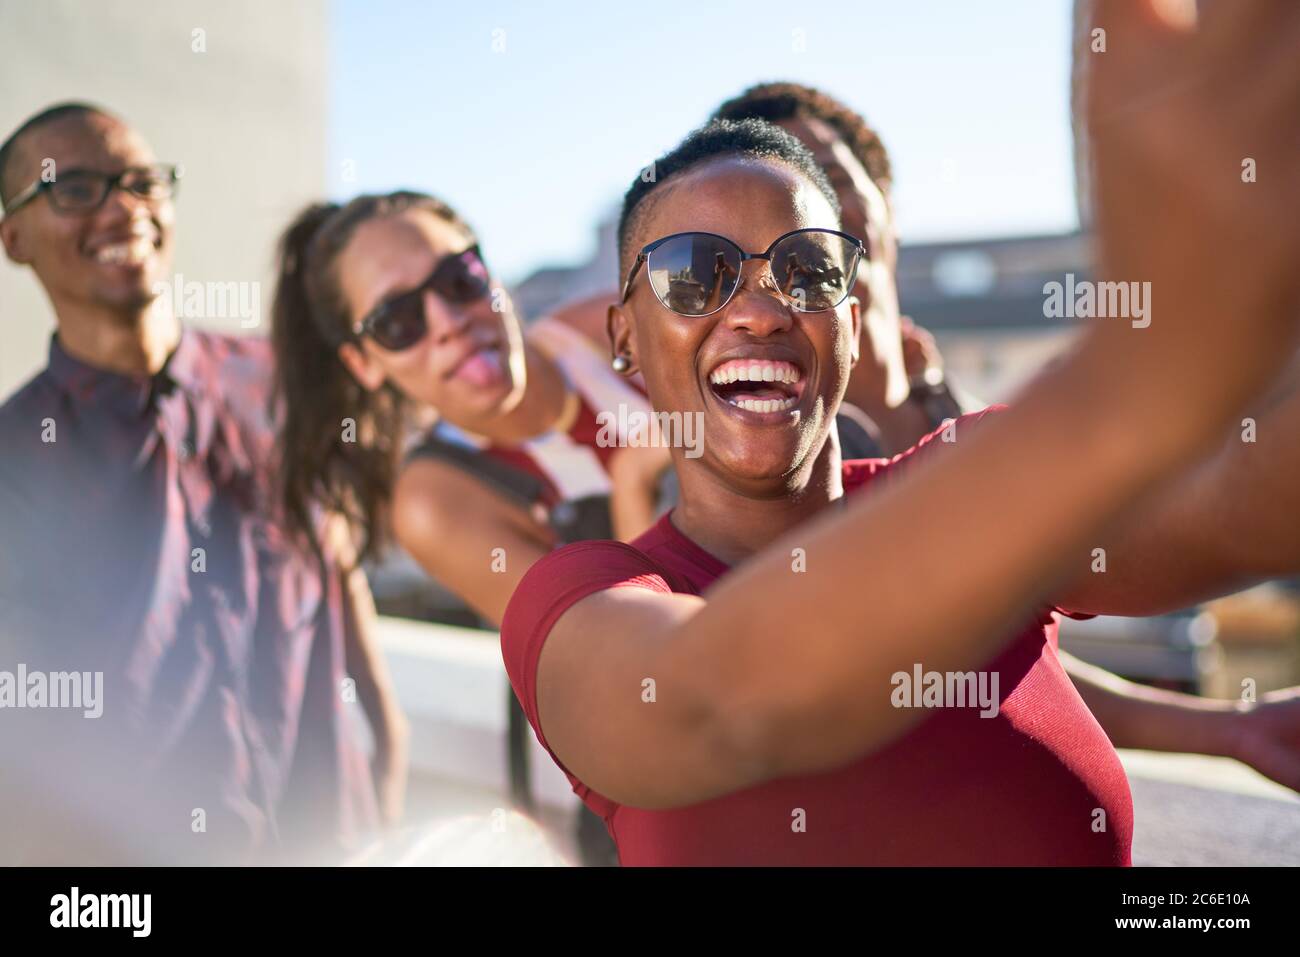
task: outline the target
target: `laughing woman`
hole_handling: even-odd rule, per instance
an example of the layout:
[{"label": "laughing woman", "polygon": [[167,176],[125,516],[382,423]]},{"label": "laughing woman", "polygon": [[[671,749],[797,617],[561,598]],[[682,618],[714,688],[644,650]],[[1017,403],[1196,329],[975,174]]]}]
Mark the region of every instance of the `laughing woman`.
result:
[{"label": "laughing woman", "polygon": [[[850,293],[863,244],[842,232],[834,192],[806,149],[784,131],[755,120],[710,124],[656,162],[656,181],[632,184],[619,225],[624,292],[609,317],[617,366],[643,375],[654,408],[704,417],[704,456],[674,454],[681,504],[635,542],[585,542],[556,550],[527,571],[505,614],[501,641],[510,679],[535,732],[588,806],[604,819],[626,864],[1129,864],[1133,811],[1123,767],[1056,658],[1056,612],[1155,614],[1253,579],[1300,569],[1300,535],[1276,517],[1300,511],[1300,490],[1292,480],[1300,455],[1300,401],[1293,394],[1253,413],[1270,446],[1215,442],[1276,375],[1296,340],[1300,287],[1292,266],[1300,248],[1297,172],[1284,164],[1300,130],[1294,109],[1300,74],[1285,41],[1300,24],[1300,10],[1269,13],[1282,21],[1256,33],[1223,23],[1212,46],[1145,5],[1114,3],[1105,22],[1143,41],[1108,54],[1092,87],[1101,276],[1150,282],[1161,316],[1141,331],[1121,322],[1089,328],[1072,355],[1025,390],[1013,407],[966,417],[892,460],[843,462],[829,435],[855,355],[861,315]],[[1221,174],[1242,141],[1291,171],[1255,194]],[[937,674],[949,690],[971,677],[996,692],[996,706],[900,689],[914,673]],[[1087,574],[1094,547],[1107,548],[1109,572]],[[1248,15],[1219,4],[1220,19]],[[1205,83],[1169,82],[1192,71]]]},{"label": "laughing woman", "polygon": [[[281,482],[286,507],[302,534],[311,535],[310,511],[318,507],[348,519],[361,558],[374,557],[391,533],[422,566],[495,625],[524,569],[557,543],[615,531],[606,502],[619,456],[618,436],[602,436],[600,412],[648,409],[644,395],[614,374],[587,337],[561,322],[542,320],[525,332],[503,290],[494,285],[472,229],[452,208],[425,193],[397,192],[307,208],[284,234],[273,326],[279,393],[286,405]],[[648,525],[651,506],[648,499],[629,527]],[[504,563],[491,561],[496,548],[504,549]]]},{"label": "laughing woman", "polygon": [[[391,534],[421,566],[495,626],[524,570],[558,543],[643,530],[653,518],[651,498],[617,480],[626,456],[596,418],[604,411],[628,421],[649,408],[643,394],[613,373],[588,338],[557,320],[535,322],[525,335],[505,293],[493,284],[472,229],[451,207],[426,194],[398,192],[360,197],[342,206],[323,204],[307,208],[284,234],[273,330],[279,394],[285,404],[281,480],[285,510],[303,537],[315,535],[311,517],[318,509],[337,517],[333,545],[372,558]],[[517,802],[529,805],[524,751],[513,747],[510,764]],[[586,860],[599,860],[609,840],[598,825],[580,834]],[[521,716],[516,716],[514,745],[527,731]],[[617,496],[617,520],[611,519],[610,494]]]}]

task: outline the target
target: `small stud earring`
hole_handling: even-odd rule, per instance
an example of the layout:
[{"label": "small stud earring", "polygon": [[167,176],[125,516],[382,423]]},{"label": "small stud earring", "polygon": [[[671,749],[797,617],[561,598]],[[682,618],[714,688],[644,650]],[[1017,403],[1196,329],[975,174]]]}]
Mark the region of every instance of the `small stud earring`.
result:
[{"label": "small stud earring", "polygon": [[627,372],[632,364],[626,357],[621,355],[616,355],[611,361],[611,367],[617,373],[622,374]]}]

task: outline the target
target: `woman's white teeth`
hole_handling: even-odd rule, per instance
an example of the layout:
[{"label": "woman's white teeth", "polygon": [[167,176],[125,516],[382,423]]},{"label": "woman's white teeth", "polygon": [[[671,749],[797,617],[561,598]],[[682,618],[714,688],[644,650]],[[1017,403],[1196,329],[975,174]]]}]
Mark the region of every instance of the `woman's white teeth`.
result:
[{"label": "woman's white teeth", "polygon": [[710,374],[710,382],[714,384],[729,384],[739,381],[796,383],[800,378],[800,371],[793,363],[768,361],[758,362],[731,361],[721,365]]},{"label": "woman's white teeth", "polygon": [[794,408],[798,401],[797,397],[790,397],[778,400],[770,399],[763,400],[731,397],[726,400],[734,406],[750,411],[766,413],[784,411]]}]

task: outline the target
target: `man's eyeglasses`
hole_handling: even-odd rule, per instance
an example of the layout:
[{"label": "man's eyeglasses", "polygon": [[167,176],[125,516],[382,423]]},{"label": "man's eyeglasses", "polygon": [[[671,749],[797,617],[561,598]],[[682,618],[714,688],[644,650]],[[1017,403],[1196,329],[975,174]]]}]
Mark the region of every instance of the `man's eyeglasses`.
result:
[{"label": "man's eyeglasses", "polygon": [[178,174],[175,165],[155,164],[150,166],[132,167],[115,174],[79,169],[65,171],[49,181],[39,180],[18,193],[6,204],[5,215],[11,215],[43,193],[47,195],[51,208],[60,213],[84,213],[99,209],[115,187],[147,201],[160,201],[174,197],[178,188]]},{"label": "man's eyeglasses", "polygon": [[861,240],[844,232],[808,227],[779,236],[764,253],[746,253],[731,239],[702,231],[669,235],[643,247],[630,271],[621,298],[626,303],[636,276],[644,263],[651,287],[662,306],[683,317],[706,317],[726,306],[739,286],[742,263],[754,259],[766,259],[780,292],[797,312],[829,311],[842,303],[852,290],[859,262],[867,253]]},{"label": "man's eyeglasses", "polygon": [[490,278],[477,244],[461,252],[448,255],[441,259],[427,279],[418,286],[382,303],[353,326],[352,333],[357,338],[368,335],[382,348],[392,351],[399,351],[412,347],[424,337],[429,327],[424,306],[424,292],[431,291],[450,304],[462,305],[477,301],[487,296],[491,289]]}]

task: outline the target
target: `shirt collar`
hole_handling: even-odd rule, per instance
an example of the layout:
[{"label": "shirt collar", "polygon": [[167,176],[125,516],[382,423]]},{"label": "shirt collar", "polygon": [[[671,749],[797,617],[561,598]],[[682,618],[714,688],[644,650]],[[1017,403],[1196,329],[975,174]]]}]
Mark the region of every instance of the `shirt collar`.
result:
[{"label": "shirt collar", "polygon": [[92,366],[70,355],[60,343],[57,334],[51,337],[47,374],[60,389],[77,399],[90,402],[104,401],[124,410],[142,414],[148,409],[157,396],[170,393],[177,386],[197,400],[201,394],[203,356],[196,343],[194,334],[182,327],[179,342],[158,373],[152,376],[134,377]]}]

